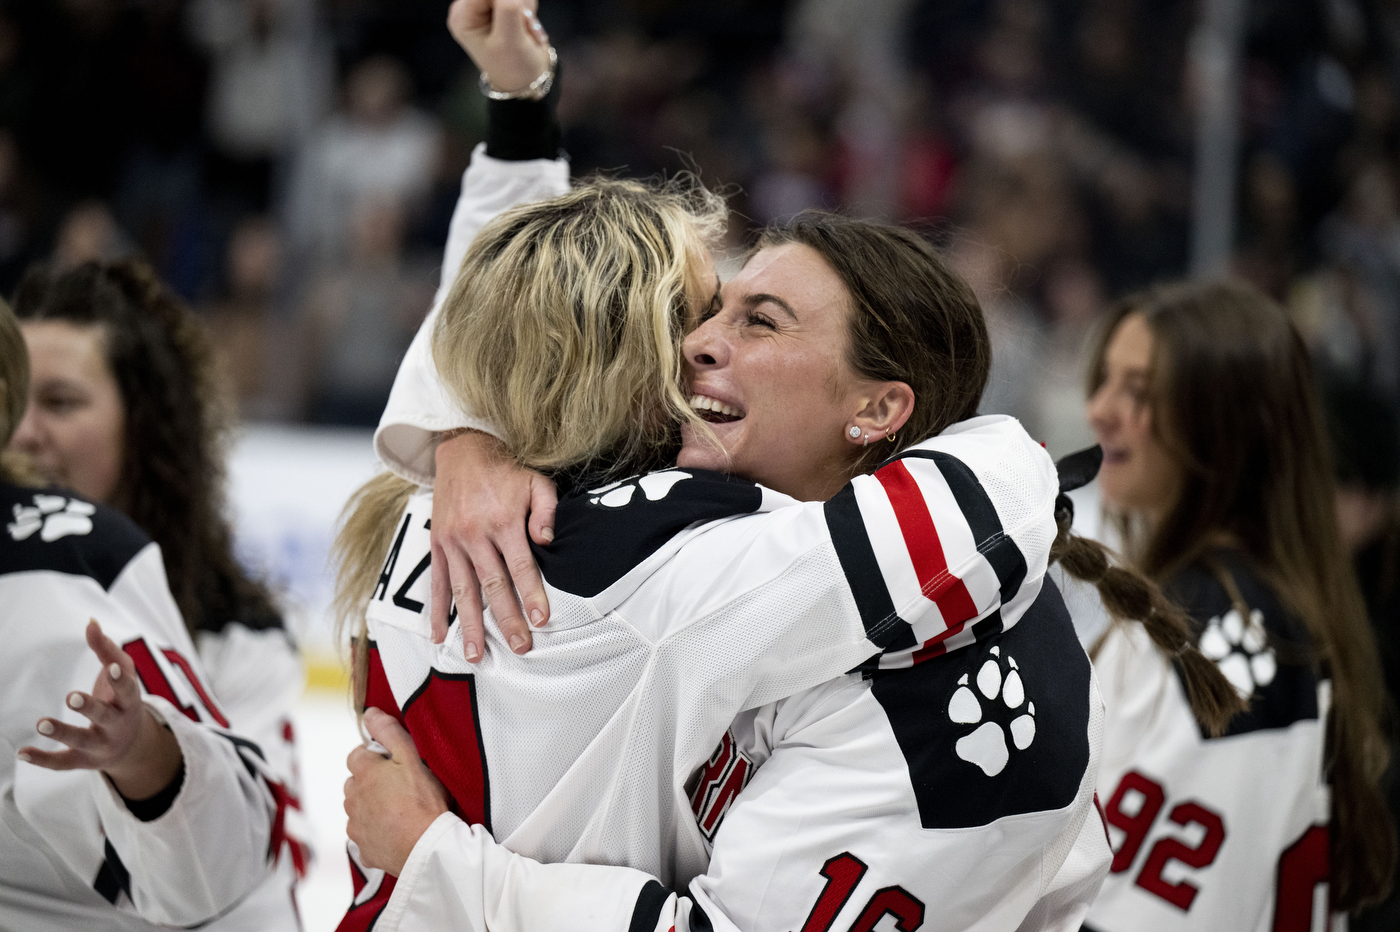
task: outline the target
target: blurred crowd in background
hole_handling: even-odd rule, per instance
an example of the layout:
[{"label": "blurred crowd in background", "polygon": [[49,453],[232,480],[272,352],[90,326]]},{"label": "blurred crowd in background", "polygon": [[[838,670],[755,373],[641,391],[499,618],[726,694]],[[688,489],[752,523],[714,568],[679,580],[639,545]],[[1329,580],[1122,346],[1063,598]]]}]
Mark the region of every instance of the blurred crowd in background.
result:
[{"label": "blurred crowd in background", "polygon": [[[1121,294],[1187,272],[1197,81],[1188,65],[1201,4],[1167,0],[544,0],[540,15],[561,55],[560,116],[575,175],[598,170],[644,176],[690,168],[730,194],[734,254],[757,226],[818,206],[914,223],[940,239],[982,297],[994,331],[997,364],[985,408],[1016,414],[1058,454],[1092,442],[1083,414],[1083,358],[1097,318]],[[29,264],[144,254],[214,329],[246,418],[358,425],[375,424],[400,357],[429,304],[462,170],[485,127],[474,69],[443,28],[448,0],[11,0],[0,5],[0,293],[10,294]],[[1234,270],[1285,303],[1323,364],[1393,402],[1400,394],[1400,2],[1389,0],[1255,0],[1247,15]]]}]

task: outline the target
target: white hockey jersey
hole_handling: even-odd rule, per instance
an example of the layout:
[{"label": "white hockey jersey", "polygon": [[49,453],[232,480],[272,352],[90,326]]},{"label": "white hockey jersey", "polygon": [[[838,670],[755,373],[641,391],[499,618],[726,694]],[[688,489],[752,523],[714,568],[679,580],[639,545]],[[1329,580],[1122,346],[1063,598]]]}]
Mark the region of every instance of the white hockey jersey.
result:
[{"label": "white hockey jersey", "polygon": [[[0,509],[8,519],[0,538],[0,620],[6,640],[0,694],[0,930],[149,929],[154,926],[200,926],[236,907],[267,875],[280,845],[284,792],[267,774],[256,746],[225,728],[227,720],[207,687],[198,658],[167,585],[159,548],[118,512],[55,492],[41,492],[0,483]],[[99,772],[54,772],[16,760],[19,746],[52,743],[36,734],[35,723],[45,715],[85,726],[87,720],[65,706],[67,692],[92,689],[100,664],[85,643],[84,629],[91,617],[134,659],[147,704],[175,735],[184,756],[184,779],[170,809],[148,822],[139,821]]]},{"label": "white hockey jersey", "polygon": [[1331,683],[1317,677],[1306,632],[1238,555],[1222,550],[1216,561],[1230,573],[1247,606],[1242,613],[1212,573],[1198,566],[1185,571],[1168,591],[1203,627],[1199,647],[1251,701],[1251,711],[1236,718],[1224,737],[1205,738],[1193,717],[1178,673],[1138,626],[1110,627],[1094,664],[1109,708],[1100,791],[1115,850],[1112,871],[1085,926],[1097,932],[1176,932],[1229,929],[1244,932],[1323,932],[1328,926],[1330,790],[1324,779],[1324,742]]},{"label": "white hockey jersey", "polygon": [[[750,759],[703,766],[737,715],[827,682],[883,648],[886,652],[834,693],[808,696],[816,715],[859,720],[883,728],[885,763],[895,765],[876,810],[903,805],[889,830],[925,840],[925,850],[966,853],[988,886],[976,895],[950,879],[973,872],[943,871],[941,891],[962,887],[967,914],[942,906],[941,917],[985,916],[985,928],[1014,929],[1052,888],[1092,809],[1098,707],[1089,667],[1053,587],[1041,592],[1057,487],[1053,464],[1013,419],[988,416],[957,425],[871,476],[859,477],[828,503],[800,503],[746,482],[696,470],[672,469],[564,498],[558,510],[555,543],[536,552],[554,610],[530,654],[518,658],[492,635],[486,660],[474,667],[463,662],[457,628],[441,647],[428,640],[429,494],[414,497],[400,525],[368,612],[373,647],[368,702],[400,716],[467,823],[481,823],[513,851],[543,860],[630,865],[681,888],[706,868],[710,838],[734,797],[787,732],[754,722],[737,742]],[[394,902],[393,880],[371,872],[342,928],[429,928],[449,921],[440,910],[407,921]],[[866,770],[845,765],[870,751],[837,743],[828,764],[832,780],[859,785]],[[820,885],[823,846],[797,837],[791,866]],[[843,829],[857,839],[878,826],[868,812],[815,830],[831,843]],[[1087,855],[1086,878],[1108,861],[1101,825],[1085,837],[1103,856]],[[898,871],[876,845],[870,883]],[[1038,657],[1034,691],[1014,654]],[[773,921],[801,924],[775,899]],[[1009,864],[1001,842],[1018,834],[1022,841]],[[991,781],[974,793],[961,786],[976,774]],[[764,875],[738,871],[750,890]],[[974,674],[988,713],[967,684]],[[1081,889],[1074,900],[1080,916],[1088,898]],[[1016,633],[1034,604],[1036,621]]]},{"label": "white hockey jersey", "polygon": [[309,869],[312,853],[307,840],[312,832],[302,807],[300,771],[291,709],[304,687],[304,675],[299,654],[284,628],[253,629],[234,621],[216,632],[198,631],[195,642],[208,687],[235,732],[255,743],[283,796],[282,846],[275,858],[275,870],[262,884],[227,915],[204,927],[205,932],[296,932],[302,927],[295,897],[296,885]]},{"label": "white hockey jersey", "polygon": [[829,932],[870,932],[890,920],[900,930],[1077,930],[1107,871],[1111,853],[1093,799],[1102,708],[1088,665],[1053,586],[1048,581],[1033,606],[1015,627],[969,647],[908,668],[849,675],[740,716],[688,785],[694,826],[714,844],[708,869],[679,897],[642,871],[585,864],[540,864],[495,843],[482,825],[471,826],[449,812],[436,821],[415,847],[376,929],[488,929],[494,932],[669,932]]}]

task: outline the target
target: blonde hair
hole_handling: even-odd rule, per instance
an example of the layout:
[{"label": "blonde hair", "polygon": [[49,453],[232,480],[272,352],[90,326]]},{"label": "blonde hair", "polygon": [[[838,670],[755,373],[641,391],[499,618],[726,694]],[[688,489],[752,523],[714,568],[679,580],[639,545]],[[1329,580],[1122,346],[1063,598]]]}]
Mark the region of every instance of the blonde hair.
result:
[{"label": "blonde hair", "polygon": [[[515,208],[485,226],[468,249],[431,334],[433,357],[444,386],[455,401],[498,429],[508,453],[524,466],[547,472],[570,470],[601,478],[633,474],[667,462],[676,452],[678,423],[689,422],[708,433],[683,391],[681,341],[687,314],[698,312],[712,295],[715,282],[700,279],[701,261],[722,234],[727,212],[722,198],[686,177],[661,185],[595,178],[559,197]],[[337,566],[337,636],[349,625],[355,634],[355,708],[362,709],[368,656],[364,611],[399,517],[416,486],[385,472],[361,486],[346,505],[331,557]]]},{"label": "blonde hair", "polygon": [[[0,449],[6,448],[22,420],[27,404],[30,376],[30,369],[26,343],[17,320],[7,302],[0,298]],[[12,482],[29,477],[23,464],[9,453],[2,453],[0,457],[0,480]]]},{"label": "blonde hair", "polygon": [[470,248],[439,315],[433,335],[433,357],[446,389],[461,406],[496,426],[509,452],[523,465],[548,472],[567,468],[614,477],[638,472],[666,461],[674,452],[677,423],[704,424],[691,409],[681,384],[684,315],[711,295],[714,283],[698,281],[697,266],[724,226],[723,200],[694,183],[673,182],[662,188],[621,180],[595,180],[552,200],[514,209],[485,227]]}]

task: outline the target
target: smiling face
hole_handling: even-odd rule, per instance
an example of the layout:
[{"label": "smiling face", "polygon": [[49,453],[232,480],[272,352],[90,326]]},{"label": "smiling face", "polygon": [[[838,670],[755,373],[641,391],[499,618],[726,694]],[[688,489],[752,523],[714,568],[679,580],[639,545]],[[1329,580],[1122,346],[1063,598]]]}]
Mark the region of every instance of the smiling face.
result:
[{"label": "smiling face", "polygon": [[124,449],[125,416],[120,391],[106,360],[103,331],[99,325],[76,325],[61,321],[23,322],[22,327],[31,363],[30,403],[10,445],[30,457],[46,482],[71,489],[92,500],[110,503],[119,483]]},{"label": "smiling face", "polygon": [[1103,380],[1089,400],[1086,412],[1105,457],[1098,477],[1104,498],[1118,509],[1144,514],[1151,522],[1160,519],[1174,502],[1182,482],[1182,471],[1154,428],[1152,389],[1154,342],[1152,331],[1142,313],[1132,313],[1120,320],[1106,346],[1102,366]]},{"label": "smiling face", "polygon": [[[720,446],[686,426],[678,466],[730,471],[802,500],[825,500],[848,481],[863,439],[875,444],[884,438],[874,424],[890,422],[897,431],[908,412],[891,420],[881,401],[891,391],[910,392],[902,383],[878,383],[859,377],[848,363],[850,296],[838,275],[814,249],[798,243],[760,249],[733,280],[722,286],[718,307],[686,338],[683,349],[689,368],[691,404],[708,421]],[[864,432],[857,438],[848,435],[853,424]]]}]

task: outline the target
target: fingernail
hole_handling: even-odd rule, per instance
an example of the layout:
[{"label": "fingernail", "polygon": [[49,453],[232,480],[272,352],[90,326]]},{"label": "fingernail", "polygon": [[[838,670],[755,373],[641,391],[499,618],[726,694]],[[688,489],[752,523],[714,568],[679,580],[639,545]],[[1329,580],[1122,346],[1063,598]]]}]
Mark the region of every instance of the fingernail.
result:
[{"label": "fingernail", "polygon": [[547,543],[551,543],[554,539],[554,534],[553,529],[549,527],[544,527],[541,532],[541,536]]},{"label": "fingernail", "polygon": [[23,751],[17,752],[17,757],[20,761],[27,762],[32,762],[31,756],[27,753]]},{"label": "fingernail", "polygon": [[511,649],[518,654],[523,652],[526,644],[526,641],[523,635],[516,634],[510,637],[509,642]]},{"label": "fingernail", "polygon": [[79,710],[83,707],[84,701],[82,695],[78,693],[72,693],[68,698],[68,703],[69,707],[75,710]]},{"label": "fingernail", "polygon": [[54,733],[54,727],[51,721],[45,720],[41,720],[37,725],[36,729],[41,735],[50,736]]},{"label": "fingernail", "polygon": [[539,627],[545,623],[545,618],[543,613],[540,609],[536,609],[531,612],[531,621],[534,626]]},{"label": "fingernail", "polygon": [[120,679],[122,674],[121,668],[119,664],[114,662],[109,665],[108,671],[110,678],[115,681]]},{"label": "fingernail", "polygon": [[465,657],[467,661],[473,663],[477,661],[480,655],[480,651],[475,643],[467,643],[465,646]]}]

